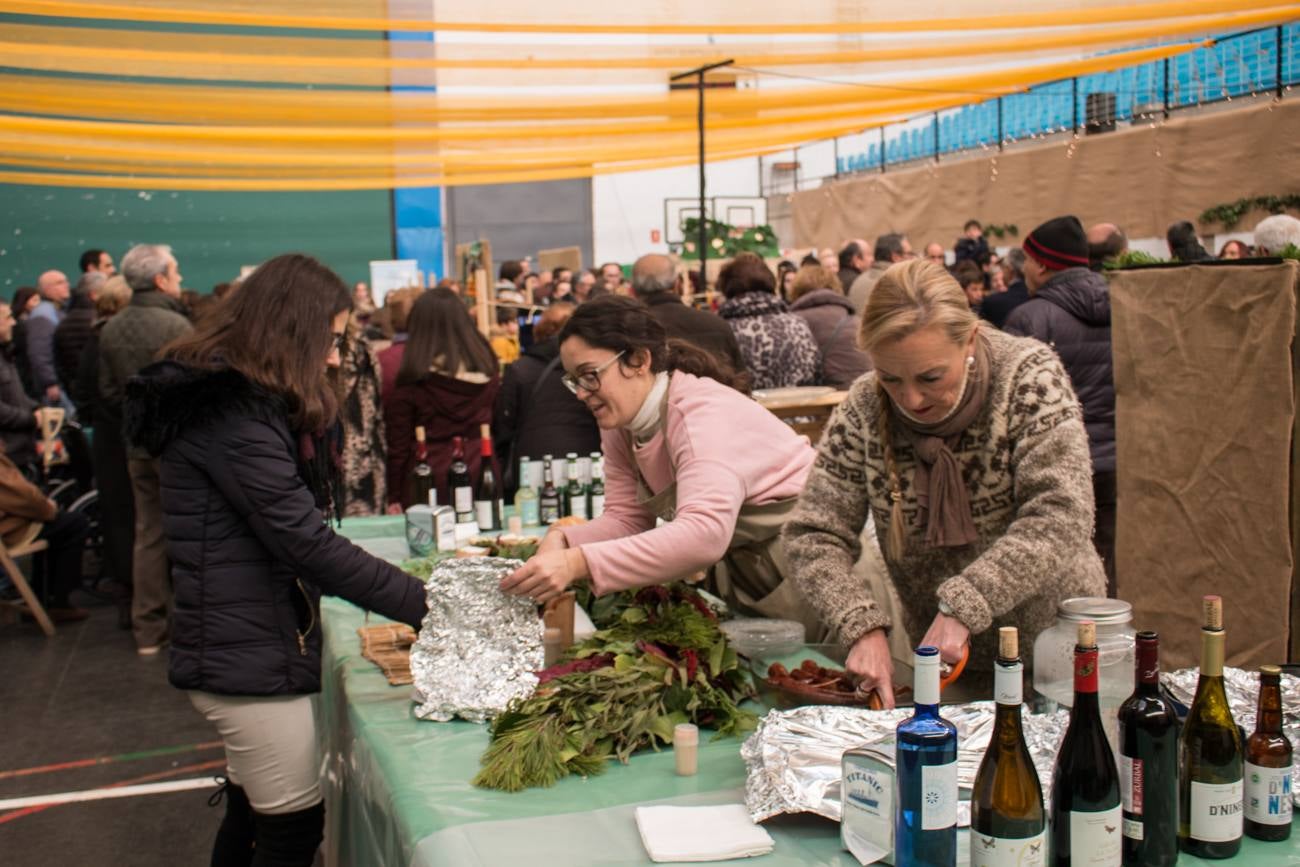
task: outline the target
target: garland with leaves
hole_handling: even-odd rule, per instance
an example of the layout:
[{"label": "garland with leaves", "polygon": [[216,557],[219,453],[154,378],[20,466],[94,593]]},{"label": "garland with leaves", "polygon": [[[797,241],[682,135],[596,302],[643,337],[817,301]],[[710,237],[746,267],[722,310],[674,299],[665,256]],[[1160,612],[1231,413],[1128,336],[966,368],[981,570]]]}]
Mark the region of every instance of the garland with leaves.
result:
[{"label": "garland with leaves", "polygon": [[716,728],[716,737],[742,733],[756,727],[756,716],[739,708],[737,702],[752,695],[752,689],[705,599],[686,584],[676,583],[586,600],[598,631],[593,637],[572,647],[560,663],[539,673],[539,686],[530,698],[515,701],[491,723],[491,743],[481,759],[482,769],[473,781],[476,786],[513,792],[532,787],[549,787],[568,775],[590,776],[602,773],[611,759],[626,763],[634,751],[672,743],[674,726],[687,722]]},{"label": "garland with leaves", "polygon": [[1017,224],[990,224],[983,227],[983,232],[987,235],[997,238],[1001,238],[1009,236],[1016,237],[1020,234]]},{"label": "garland with leaves", "polygon": [[1199,220],[1202,224],[1220,223],[1227,229],[1233,228],[1248,213],[1256,209],[1266,211],[1271,214],[1279,214],[1291,210],[1300,210],[1300,194],[1285,194],[1280,196],[1274,195],[1243,198],[1231,203],[1220,204],[1207,209],[1200,215]]},{"label": "garland with leaves", "polygon": [[[706,218],[705,227],[710,258],[731,258],[743,252],[752,252],[764,258],[773,258],[781,255],[776,235],[769,224],[742,230],[721,221]],[[681,254],[683,260],[696,260],[700,258],[698,249],[699,217],[690,217],[682,220],[681,227],[684,237]]]}]

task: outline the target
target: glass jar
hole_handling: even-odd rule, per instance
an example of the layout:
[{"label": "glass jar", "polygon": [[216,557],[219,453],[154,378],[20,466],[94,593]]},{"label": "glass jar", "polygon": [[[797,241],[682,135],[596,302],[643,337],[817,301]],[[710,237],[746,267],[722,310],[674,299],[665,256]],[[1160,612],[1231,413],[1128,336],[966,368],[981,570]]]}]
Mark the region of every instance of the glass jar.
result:
[{"label": "glass jar", "polygon": [[1041,698],[1040,709],[1050,711],[1058,707],[1071,707],[1073,700],[1073,659],[1079,621],[1091,620],[1096,624],[1099,653],[1099,700],[1102,718],[1113,749],[1118,749],[1118,708],[1133,691],[1134,677],[1136,632],[1132,624],[1132,605],[1122,600],[1097,597],[1073,597],[1059,603],[1056,623],[1036,638],[1033,654],[1034,688]]}]

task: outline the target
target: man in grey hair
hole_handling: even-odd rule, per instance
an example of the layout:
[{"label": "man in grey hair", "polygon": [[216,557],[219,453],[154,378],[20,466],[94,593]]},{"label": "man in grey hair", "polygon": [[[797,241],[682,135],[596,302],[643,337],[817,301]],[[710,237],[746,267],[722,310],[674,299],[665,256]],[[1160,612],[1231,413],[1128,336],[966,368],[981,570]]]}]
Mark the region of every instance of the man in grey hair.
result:
[{"label": "man in grey hair", "polygon": [[[175,258],[169,246],[143,244],[133,247],[121,261],[121,273],[134,293],[128,306],[109,320],[101,332],[96,437],[112,436],[128,468],[135,509],[135,528],[132,571],[132,628],[140,656],[156,656],[168,639],[171,601],[169,566],[164,546],[160,493],[159,461],[141,450],[129,450],[121,440],[122,409],[127,381],[155,359],[161,347],[191,330],[181,300],[181,275]],[[105,510],[106,520],[121,519],[118,514]]]},{"label": "man in grey hair", "polygon": [[858,314],[863,313],[872,290],[884,272],[893,264],[914,258],[915,254],[907,237],[900,233],[888,233],[877,238],[874,251],[874,259],[870,267],[855,279],[848,291],[848,299]]},{"label": "man in grey hair", "polygon": [[1300,219],[1286,214],[1277,214],[1264,219],[1257,224],[1254,231],[1255,246],[1257,254],[1263,256],[1278,256],[1289,245],[1300,247]]},{"label": "man in grey hair", "polygon": [[713,354],[739,372],[745,371],[744,361],[732,330],[720,317],[685,304],[677,290],[676,266],[669,257],[659,254],[648,254],[637,259],[632,268],[632,286],[635,296],[649,306],[651,314],[663,324],[669,338],[681,339]]}]

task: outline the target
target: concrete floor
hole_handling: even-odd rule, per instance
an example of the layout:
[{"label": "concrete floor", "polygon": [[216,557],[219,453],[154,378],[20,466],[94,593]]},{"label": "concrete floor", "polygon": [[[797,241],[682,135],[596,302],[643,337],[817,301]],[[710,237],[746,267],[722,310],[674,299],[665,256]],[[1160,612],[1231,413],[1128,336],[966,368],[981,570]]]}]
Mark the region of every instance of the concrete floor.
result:
[{"label": "concrete floor", "polygon": [[[79,594],[73,599],[93,612],[87,622],[58,627],[55,637],[47,639],[33,623],[0,624],[0,799],[95,789],[115,784],[190,779],[215,774],[225,762],[214,730],[192,707],[184,694],[166,683],[166,657],[138,658],[129,632],[118,628],[115,607]],[[0,862],[8,867],[54,867],[58,865],[126,865],[144,867],[206,864],[221,812],[206,805],[213,788],[20,810],[0,810]],[[73,768],[16,775],[13,771],[114,756],[178,747],[168,754],[125,758]]]}]

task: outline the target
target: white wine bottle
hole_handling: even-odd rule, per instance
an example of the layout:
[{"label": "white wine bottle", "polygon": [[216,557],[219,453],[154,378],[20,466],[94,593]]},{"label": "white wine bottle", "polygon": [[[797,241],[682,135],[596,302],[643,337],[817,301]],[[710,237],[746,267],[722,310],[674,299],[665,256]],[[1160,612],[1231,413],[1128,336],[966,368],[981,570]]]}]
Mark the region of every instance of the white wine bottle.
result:
[{"label": "white wine bottle", "polygon": [[1023,668],[1018,649],[1018,634],[1015,627],[1001,627],[999,631],[999,650],[994,669],[996,714],[993,734],[976,776],[973,790],[970,847],[970,867],[1040,867],[1046,863],[1046,823],[1041,784],[1025,741],[1021,715],[1023,683]]},{"label": "white wine bottle", "polygon": [[1230,858],[1238,853],[1243,833],[1243,743],[1225,694],[1223,675],[1225,639],[1221,598],[1207,595],[1203,601],[1202,655],[1197,690],[1183,729],[1179,747],[1179,797],[1180,803],[1179,844],[1185,853],[1208,859]]}]

